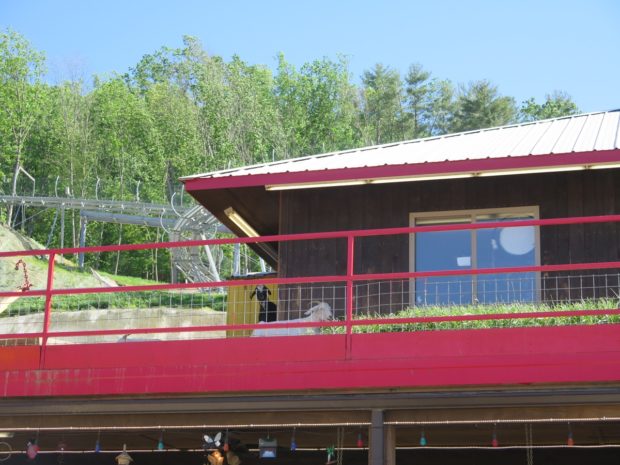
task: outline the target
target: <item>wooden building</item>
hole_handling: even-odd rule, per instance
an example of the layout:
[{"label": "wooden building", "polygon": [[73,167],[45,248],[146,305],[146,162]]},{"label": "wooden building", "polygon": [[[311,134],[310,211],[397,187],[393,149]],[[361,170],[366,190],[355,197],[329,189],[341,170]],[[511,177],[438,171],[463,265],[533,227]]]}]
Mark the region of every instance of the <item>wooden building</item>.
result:
[{"label": "wooden building", "polygon": [[[247,235],[233,220],[239,217],[261,235],[405,227],[413,226],[607,215],[617,213],[620,203],[619,111],[589,114],[314,156],[185,178],[186,189],[232,230]],[[620,256],[620,227],[612,222],[562,227],[498,228],[491,230],[406,234],[366,237],[355,243],[355,274],[579,263],[617,260]],[[619,286],[617,270],[589,270],[587,276],[579,272],[509,275],[446,280],[425,280],[357,283],[355,294],[357,311],[381,313],[395,312],[412,305],[445,305],[505,301],[562,301],[604,296],[613,297]],[[346,239],[287,242],[257,251],[275,266],[280,277],[335,275],[346,274]],[[282,287],[280,298],[287,319],[298,314],[312,300],[329,299],[343,315],[344,287],[327,283],[309,290],[307,286]]]}]

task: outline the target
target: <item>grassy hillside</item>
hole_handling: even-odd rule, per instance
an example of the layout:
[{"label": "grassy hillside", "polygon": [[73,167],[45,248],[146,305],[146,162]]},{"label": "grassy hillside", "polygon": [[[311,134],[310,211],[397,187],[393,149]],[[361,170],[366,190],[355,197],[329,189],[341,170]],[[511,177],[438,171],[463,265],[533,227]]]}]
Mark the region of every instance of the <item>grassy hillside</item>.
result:
[{"label": "grassy hillside", "polygon": [[[26,263],[29,280],[33,285],[32,289],[45,289],[46,285],[48,262],[44,257],[28,256],[21,257],[0,258],[0,289],[4,291],[15,291],[24,283],[24,275],[21,265],[19,270],[15,270],[15,265],[20,258]],[[100,286],[99,281],[90,273],[80,271],[68,260],[58,257],[56,262],[55,279],[54,285],[58,288],[91,287]],[[31,239],[9,229],[4,226],[0,226],[0,251],[36,250],[44,248]]]},{"label": "grassy hillside", "polygon": [[[177,291],[125,292],[91,294],[64,296],[56,296],[53,301],[54,312],[119,309],[142,309],[153,308],[223,310],[225,296],[220,294],[207,294],[192,290],[183,292]],[[24,275],[21,265],[19,270],[15,270],[15,264],[21,258],[27,265],[29,280],[33,285],[32,290],[40,290],[46,287],[48,263],[45,257],[29,256],[22,257],[0,258],[0,291],[17,291],[24,282]],[[54,289],[69,288],[105,287],[90,271],[81,271],[69,259],[57,257],[54,276]],[[19,316],[42,312],[44,305],[44,297],[29,297],[24,292],[24,297],[0,299],[0,317]],[[43,248],[40,244],[0,225],[0,251],[34,250]],[[154,281],[134,277],[100,273],[102,275],[113,280],[121,286],[158,284]]]}]

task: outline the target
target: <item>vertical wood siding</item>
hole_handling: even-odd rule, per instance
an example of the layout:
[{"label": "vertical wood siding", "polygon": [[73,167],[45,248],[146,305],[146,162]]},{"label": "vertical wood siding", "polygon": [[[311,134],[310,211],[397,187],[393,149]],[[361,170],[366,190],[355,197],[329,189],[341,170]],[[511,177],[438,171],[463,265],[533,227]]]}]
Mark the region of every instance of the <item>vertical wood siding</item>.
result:
[{"label": "vertical wood siding", "polygon": [[[302,190],[282,192],[281,200],[280,234],[294,233],[408,226],[409,213],[416,212],[502,208],[539,205],[541,219],[590,215],[616,214],[620,212],[620,170],[606,170],[481,178]],[[541,264],[574,263],[590,261],[620,260],[620,226],[612,223],[603,224],[543,227],[541,231]],[[346,245],[344,240],[288,242],[280,246],[279,274],[284,277],[338,274],[344,274],[346,266]],[[358,239],[355,250],[355,272],[396,272],[409,270],[409,238],[404,235]],[[578,297],[574,288],[585,285],[562,276],[561,283],[555,275],[549,274],[541,277],[559,288],[543,298],[558,300]],[[315,297],[318,291],[282,288],[281,298],[295,294],[295,298],[286,303],[292,317],[309,305],[308,299]],[[370,283],[360,283],[357,290],[357,307],[375,307],[383,311],[388,310],[371,296],[372,292],[362,290]],[[389,304],[396,311],[408,302],[407,289],[393,291],[402,297]],[[596,278],[589,278],[594,280],[592,285],[603,285]],[[342,313],[343,307],[335,309]]]}]

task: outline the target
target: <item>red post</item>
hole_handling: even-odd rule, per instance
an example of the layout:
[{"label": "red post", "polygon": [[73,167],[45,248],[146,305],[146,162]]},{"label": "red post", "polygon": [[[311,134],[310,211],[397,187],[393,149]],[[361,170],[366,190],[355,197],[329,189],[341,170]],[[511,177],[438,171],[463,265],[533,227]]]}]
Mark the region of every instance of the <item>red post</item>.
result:
[{"label": "red post", "polygon": [[43,326],[40,361],[40,368],[43,368],[45,364],[45,358],[48,336],[51,317],[51,310],[53,282],[55,262],[55,254],[53,251],[49,256],[46,291],[45,296],[44,319]]},{"label": "red post", "polygon": [[354,251],[355,239],[352,233],[347,236],[347,259],[346,282],[346,300],[345,298],[346,308],[346,357],[350,358],[351,353],[352,341],[353,313],[353,288],[354,266]]}]

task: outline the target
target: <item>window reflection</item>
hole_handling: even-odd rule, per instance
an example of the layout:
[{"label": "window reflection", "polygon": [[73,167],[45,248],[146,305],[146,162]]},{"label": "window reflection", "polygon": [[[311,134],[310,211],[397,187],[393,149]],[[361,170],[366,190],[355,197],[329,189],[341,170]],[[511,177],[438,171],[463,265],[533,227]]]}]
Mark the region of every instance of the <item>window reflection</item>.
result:
[{"label": "window reflection", "polygon": [[[512,227],[508,227],[476,230],[425,232],[415,234],[415,271],[497,268],[531,266],[536,264],[536,228],[532,226],[522,227]],[[484,274],[469,276],[419,278],[415,280],[415,304],[420,305],[459,305],[473,303],[518,302],[533,302],[537,295],[537,274],[533,272],[523,273]],[[469,222],[481,223],[525,220],[537,218],[534,214],[514,213],[486,213],[473,213],[468,216]],[[465,222],[462,212],[451,221],[449,217],[415,219],[415,225],[449,224]]]},{"label": "window reflection", "polygon": [[[417,271],[430,271],[464,269],[471,269],[471,231],[443,231],[441,232],[429,232],[416,234],[415,251]],[[432,305],[441,303],[464,304],[472,301],[472,276],[456,276],[452,277],[436,277],[416,279],[416,304]]]}]

